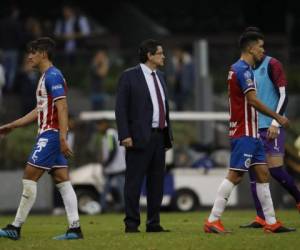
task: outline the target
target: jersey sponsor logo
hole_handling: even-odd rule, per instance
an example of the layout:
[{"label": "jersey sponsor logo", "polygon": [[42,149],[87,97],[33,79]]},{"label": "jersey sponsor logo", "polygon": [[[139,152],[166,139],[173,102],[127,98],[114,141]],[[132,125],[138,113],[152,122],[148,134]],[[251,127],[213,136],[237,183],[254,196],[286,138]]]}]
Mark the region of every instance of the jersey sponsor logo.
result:
[{"label": "jersey sponsor logo", "polygon": [[60,84],[59,84],[52,86],[52,90],[62,89],[64,87]]},{"label": "jersey sponsor logo", "polygon": [[229,132],[229,136],[234,136],[237,130],[237,128],[233,129],[235,130],[230,130]]},{"label": "jersey sponsor logo", "polygon": [[234,122],[230,122],[229,124],[230,128],[229,132],[229,136],[234,136],[237,131],[238,128],[237,127],[238,123],[236,121]]},{"label": "jersey sponsor logo", "polygon": [[37,153],[41,152],[43,148],[45,148],[48,142],[48,139],[46,138],[39,138],[39,139],[37,143],[37,148],[34,152],[32,156],[32,159],[35,163],[38,159]]},{"label": "jersey sponsor logo", "polygon": [[237,125],[237,121],[233,122],[230,122],[229,126],[230,124],[230,128],[235,128]]}]

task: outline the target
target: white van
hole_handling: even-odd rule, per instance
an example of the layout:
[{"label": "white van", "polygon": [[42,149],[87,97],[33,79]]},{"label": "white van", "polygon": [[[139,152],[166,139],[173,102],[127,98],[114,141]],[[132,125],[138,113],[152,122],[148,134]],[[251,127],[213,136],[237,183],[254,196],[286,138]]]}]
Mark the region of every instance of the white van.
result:
[{"label": "white van", "polygon": [[[201,207],[212,206],[217,192],[217,189],[221,182],[224,178],[228,170],[227,168],[216,168],[206,171],[202,169],[182,168],[178,168],[170,171],[165,178],[164,193],[162,206],[179,211],[191,211]],[[95,201],[99,202],[101,193],[104,185],[104,179],[101,164],[94,163],[90,163],[70,172],[70,178],[78,197],[79,209],[81,212],[85,212],[85,207],[88,202]],[[232,206],[237,205],[238,199],[237,189],[234,189],[228,202],[228,206]],[[143,188],[140,201],[141,206],[146,206],[146,190]],[[113,201],[113,196],[107,198]]]}]

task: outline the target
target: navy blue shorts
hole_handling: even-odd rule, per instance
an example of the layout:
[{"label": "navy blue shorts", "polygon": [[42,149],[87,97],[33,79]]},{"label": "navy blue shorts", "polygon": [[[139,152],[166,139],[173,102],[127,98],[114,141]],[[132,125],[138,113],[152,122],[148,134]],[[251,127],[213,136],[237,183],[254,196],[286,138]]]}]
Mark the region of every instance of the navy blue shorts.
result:
[{"label": "navy blue shorts", "polygon": [[261,140],[260,139],[247,136],[244,136],[239,138],[233,139],[230,140],[231,146],[231,147],[230,169],[242,171],[248,171],[249,167],[253,165],[262,164],[266,164],[266,159],[263,145]]},{"label": "navy blue shorts", "polygon": [[36,140],[36,143],[28,159],[28,164],[38,168],[49,170],[48,171],[54,168],[58,168],[67,167],[67,160],[61,152],[60,149],[59,132],[50,130],[39,135]]}]

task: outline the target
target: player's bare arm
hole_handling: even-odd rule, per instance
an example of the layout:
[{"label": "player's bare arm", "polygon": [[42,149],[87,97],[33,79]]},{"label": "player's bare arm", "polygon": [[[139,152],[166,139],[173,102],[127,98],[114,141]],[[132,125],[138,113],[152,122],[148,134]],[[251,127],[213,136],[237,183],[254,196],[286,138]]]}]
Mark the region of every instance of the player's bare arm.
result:
[{"label": "player's bare arm", "polygon": [[256,96],[256,91],[254,90],[252,90],[246,93],[247,102],[260,112],[268,116],[273,118],[278,121],[278,123],[282,125],[284,127],[288,127],[289,125],[289,121],[287,118],[280,115],[270,109],[263,104]]},{"label": "player's bare arm", "polygon": [[37,120],[37,108],[36,108],[24,116],[19,119],[16,120],[10,123],[8,123],[2,126],[0,126],[0,135],[5,135],[9,133],[14,129],[16,128],[25,126]]},{"label": "player's bare arm", "polygon": [[61,151],[66,157],[70,157],[73,156],[73,153],[69,146],[67,142],[68,119],[68,108],[66,98],[63,98],[56,101],[55,100],[55,105],[57,109],[58,115],[59,128],[60,136],[60,143]]}]

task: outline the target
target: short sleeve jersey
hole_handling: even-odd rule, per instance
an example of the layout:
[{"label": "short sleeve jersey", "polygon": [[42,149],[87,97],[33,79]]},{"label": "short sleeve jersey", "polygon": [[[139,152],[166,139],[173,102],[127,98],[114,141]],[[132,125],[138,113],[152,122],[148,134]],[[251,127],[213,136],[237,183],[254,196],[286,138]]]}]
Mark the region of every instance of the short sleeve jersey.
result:
[{"label": "short sleeve jersey", "polygon": [[62,74],[56,67],[52,66],[52,67],[48,68],[46,72],[41,76],[37,87],[36,94],[37,101],[38,121],[38,129],[39,129],[38,133],[40,134],[48,130],[58,130],[59,128],[58,119],[58,115],[57,110],[55,105],[55,101],[62,98],[66,98],[66,91],[67,89],[65,80]]},{"label": "short sleeve jersey", "polygon": [[238,60],[236,63],[231,66],[228,77],[229,106],[230,114],[230,125],[229,134],[230,138],[236,138],[244,136],[248,136],[256,138],[258,137],[257,126],[258,126],[257,122],[258,120],[257,116],[257,112],[254,107],[248,104],[246,97],[247,92],[252,91],[256,91],[256,86],[253,72],[251,66],[242,60]]}]

